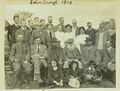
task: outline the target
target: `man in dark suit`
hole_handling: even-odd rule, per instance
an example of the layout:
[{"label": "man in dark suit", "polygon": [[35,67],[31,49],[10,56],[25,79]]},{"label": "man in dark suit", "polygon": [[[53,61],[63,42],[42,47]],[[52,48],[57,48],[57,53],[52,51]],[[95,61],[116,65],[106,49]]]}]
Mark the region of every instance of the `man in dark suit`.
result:
[{"label": "man in dark suit", "polygon": [[99,65],[99,64],[101,60],[100,54],[98,49],[96,49],[98,48],[92,45],[92,41],[91,37],[87,37],[86,40],[86,46],[84,47],[83,48],[81,55],[81,60],[84,66],[86,66],[88,64],[92,61],[97,65]]},{"label": "man in dark suit", "polygon": [[13,68],[14,76],[13,88],[18,88],[22,85],[24,81],[23,77],[24,73],[23,65],[22,65],[24,61],[24,63],[28,63],[30,60],[30,50],[29,46],[25,45],[23,39],[24,41],[24,36],[20,34],[17,36],[17,42],[13,44],[11,50],[10,55],[10,59],[13,64]]},{"label": "man in dark suit", "polygon": [[30,39],[31,44],[34,44],[34,41],[36,37],[40,37],[41,39],[41,43],[45,45],[45,31],[44,33],[45,28],[44,30],[42,25],[36,25],[36,28],[37,29],[33,30],[31,37],[31,41]]},{"label": "man in dark suit", "polygon": [[49,48],[48,49],[48,59],[49,65],[51,61],[55,60],[59,63],[58,64],[62,65],[65,57],[64,56],[63,50],[60,46],[60,41],[59,41],[55,38],[51,38],[50,42],[51,44]]},{"label": "man in dark suit", "polygon": [[16,35],[15,33],[16,37],[20,34],[22,34],[24,37],[24,43],[28,45],[30,44],[30,32],[27,27],[26,22],[26,20],[22,20],[21,23],[21,28],[17,30],[19,31],[16,31]]},{"label": "man in dark suit", "polygon": [[48,47],[50,43],[50,39],[55,37],[55,32],[53,32],[53,26],[51,25],[47,25],[47,28],[44,32],[45,37],[44,35],[45,39],[45,43],[47,47]]},{"label": "man in dark suit", "polygon": [[[115,70],[116,72],[115,67],[115,62],[116,64],[115,59],[115,54],[116,56],[115,52],[115,48],[112,47],[112,42],[109,40],[107,40],[105,45],[106,45],[103,51],[103,61],[101,62],[104,74],[106,78],[110,80],[114,83],[115,83]],[[107,71],[104,70],[107,69]]]},{"label": "man in dark suit", "polygon": [[16,43],[16,41],[15,34],[18,29],[20,29],[19,20],[19,16],[17,15],[16,14],[13,18],[13,19],[15,23],[15,24],[9,26],[8,28],[8,32],[7,36],[9,43],[10,49],[12,45],[12,44]]},{"label": "man in dark suit", "polygon": [[93,27],[92,29],[92,23],[90,22],[88,22],[87,25],[88,28],[85,33],[91,37],[93,41],[93,44],[95,44],[95,37],[96,31]]}]

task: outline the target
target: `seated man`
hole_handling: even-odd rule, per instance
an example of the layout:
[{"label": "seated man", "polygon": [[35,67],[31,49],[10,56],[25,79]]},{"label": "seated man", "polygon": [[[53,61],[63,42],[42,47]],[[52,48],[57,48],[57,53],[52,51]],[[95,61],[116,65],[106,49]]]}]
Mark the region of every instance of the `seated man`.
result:
[{"label": "seated man", "polygon": [[41,40],[40,37],[36,37],[35,40],[34,44],[35,42],[35,44],[31,46],[31,56],[32,60],[31,60],[34,66],[34,79],[35,83],[37,83],[38,84],[43,82],[40,75],[41,73],[40,69],[41,71],[41,67],[42,63],[45,67],[47,67],[47,63],[45,59],[46,59],[47,55],[47,51],[46,46],[41,44]]},{"label": "seated man", "polygon": [[49,64],[52,60],[56,60],[59,65],[62,65],[65,57],[64,56],[63,50],[60,46],[59,40],[58,42],[56,38],[52,38],[50,41],[50,46],[48,48],[48,60]]},{"label": "seated man", "polygon": [[65,42],[66,44],[65,43],[66,47],[64,47],[65,63],[64,61],[63,69],[64,68],[69,68],[69,64],[73,61],[74,61],[78,62],[79,66],[78,68],[82,69],[81,68],[82,66],[80,60],[80,53],[78,49],[76,49],[78,48],[74,46],[74,40],[71,38],[70,38]]},{"label": "seated man", "polygon": [[[104,49],[103,53],[104,57],[103,55],[103,61],[101,62],[103,69],[104,67],[103,72],[104,72],[106,73],[103,75],[108,76],[105,78],[107,78],[113,82],[114,84],[115,82],[115,48],[112,47],[112,42],[109,40],[107,40],[106,43],[106,47]],[[107,71],[105,72],[105,68]]]},{"label": "seated man", "polygon": [[[23,83],[23,81],[26,80],[21,78],[25,78],[22,76],[24,75],[24,71],[25,71],[23,63],[27,64],[30,59],[30,50],[29,46],[26,46],[26,45],[23,40],[24,40],[24,36],[19,34],[17,37],[17,43],[13,44],[12,47],[10,54],[10,60],[12,61],[13,65],[14,79],[14,83],[13,84],[14,88],[16,88],[20,87]],[[28,71],[30,70],[25,70]]]},{"label": "seated man", "polygon": [[96,65],[100,65],[99,64],[101,60],[99,50],[94,46],[92,44],[93,41],[92,41],[91,37],[87,37],[86,40],[86,46],[84,47],[83,48],[81,55],[81,60],[83,64],[83,66],[87,66],[89,63],[89,62],[93,61]]}]

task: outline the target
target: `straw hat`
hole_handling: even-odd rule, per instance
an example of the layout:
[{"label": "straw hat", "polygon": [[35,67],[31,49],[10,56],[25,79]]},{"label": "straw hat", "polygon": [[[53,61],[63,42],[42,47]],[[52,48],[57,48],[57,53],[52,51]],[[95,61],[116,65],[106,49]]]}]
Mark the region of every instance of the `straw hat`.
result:
[{"label": "straw hat", "polygon": [[79,88],[80,87],[80,83],[79,80],[78,80],[74,78],[70,78],[68,84],[69,86],[75,88]]}]

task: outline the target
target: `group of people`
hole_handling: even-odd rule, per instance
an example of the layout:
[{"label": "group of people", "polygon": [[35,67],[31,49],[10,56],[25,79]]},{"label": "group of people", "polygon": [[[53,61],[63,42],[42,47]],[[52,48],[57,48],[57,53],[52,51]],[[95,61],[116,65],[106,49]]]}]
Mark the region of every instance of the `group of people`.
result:
[{"label": "group of people", "polygon": [[10,50],[10,54],[9,58],[12,65],[11,66],[13,73],[14,77],[13,88],[17,88],[23,85],[23,84],[27,84],[28,86],[32,83],[35,83],[38,88],[44,83],[46,86],[51,87],[66,87],[64,86],[79,88],[82,83],[87,83],[99,84],[101,83],[103,79],[107,79],[115,84],[115,24],[114,19],[110,19],[110,21],[101,22],[98,29],[94,29],[92,26],[92,22],[87,22],[88,29],[85,29],[84,26],[77,26],[77,20],[75,19],[72,20],[72,25],[69,24],[65,25],[64,22],[64,17],[60,17],[59,20],[59,24],[57,26],[53,25],[53,17],[51,16],[48,17],[48,21],[47,25],[44,19],[39,19],[39,17],[35,17],[32,21],[32,19],[27,20],[23,19],[20,22],[20,18],[19,15],[15,15],[13,18],[15,24],[11,25],[7,28],[8,32],[7,37],[9,42]]}]

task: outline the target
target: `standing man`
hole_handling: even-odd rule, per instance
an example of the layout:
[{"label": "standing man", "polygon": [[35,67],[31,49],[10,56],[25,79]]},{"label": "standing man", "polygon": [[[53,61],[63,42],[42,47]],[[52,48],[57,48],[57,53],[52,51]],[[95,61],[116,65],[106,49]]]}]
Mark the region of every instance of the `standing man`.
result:
[{"label": "standing man", "polygon": [[90,22],[88,22],[87,25],[88,28],[85,33],[90,36],[93,42],[93,46],[95,43],[95,37],[96,31],[93,27],[92,29],[92,23]]},{"label": "standing man", "polygon": [[52,16],[48,16],[48,23],[46,25],[46,29],[48,25],[50,25],[54,28],[52,30],[54,33],[56,30],[55,31],[55,26],[53,24],[53,17]]},{"label": "standing man", "polygon": [[53,25],[52,22],[53,24],[53,17],[52,16],[48,16],[48,21],[47,25],[50,25],[48,24]]},{"label": "standing man", "polygon": [[96,32],[96,37],[95,44],[96,46],[100,51],[101,58],[103,58],[103,50],[105,47],[106,40],[111,40],[110,34],[107,30],[106,32],[104,28],[104,23],[101,23],[97,33]]},{"label": "standing man", "polygon": [[8,27],[8,32],[7,36],[9,43],[10,49],[12,45],[12,44],[16,43],[16,39],[15,34],[18,29],[20,29],[19,21],[19,17],[20,16],[16,15],[13,17],[14,23],[14,24]]},{"label": "standing man", "polygon": [[48,47],[50,43],[50,39],[55,37],[55,32],[53,32],[53,25],[47,25],[46,29],[47,28],[48,29],[44,31],[45,35],[44,38],[45,36],[45,43],[47,47]]},{"label": "standing man", "polygon": [[28,62],[30,59],[30,49],[28,45],[27,47],[25,43],[24,45],[24,41],[22,40],[24,40],[24,36],[20,34],[18,35],[17,36],[17,42],[16,43],[12,45],[12,48],[10,54],[10,60],[12,61],[13,65],[14,79],[13,87],[14,86],[13,88],[18,88],[23,84],[23,80],[25,80],[21,78],[23,78],[23,74],[24,70],[22,66],[23,61],[24,62]]},{"label": "standing man", "polygon": [[36,25],[36,29],[34,30],[33,31],[31,37],[31,44],[34,44],[34,41],[36,37],[40,37],[41,39],[41,43],[45,45],[45,35],[44,30],[42,25]]},{"label": "standing man", "polygon": [[60,17],[59,19],[59,23],[61,24],[58,24],[62,27],[62,31],[65,32],[65,28],[64,21],[64,17]]},{"label": "standing man", "polygon": [[34,28],[35,30],[36,28],[36,26],[39,25],[40,22],[39,17],[35,17],[34,20],[34,26],[33,24]]},{"label": "standing man", "polygon": [[72,21],[72,32],[74,35],[74,40],[77,36],[78,34],[79,36],[79,27],[77,25],[77,21],[78,20],[74,19]]},{"label": "standing man", "polygon": [[26,22],[26,20],[22,20],[21,23],[21,28],[16,32],[16,36],[20,35],[19,34],[23,35],[24,39],[24,43],[28,45],[30,44],[30,32],[27,27]]},{"label": "standing man", "polygon": [[31,18],[29,21],[28,19],[28,23],[27,26],[30,32],[30,34],[31,36],[34,28],[33,25],[33,20]]}]

